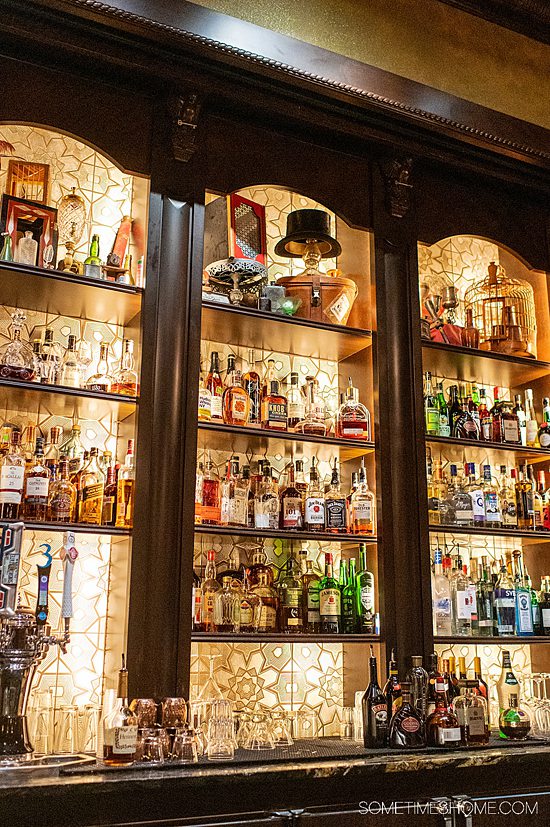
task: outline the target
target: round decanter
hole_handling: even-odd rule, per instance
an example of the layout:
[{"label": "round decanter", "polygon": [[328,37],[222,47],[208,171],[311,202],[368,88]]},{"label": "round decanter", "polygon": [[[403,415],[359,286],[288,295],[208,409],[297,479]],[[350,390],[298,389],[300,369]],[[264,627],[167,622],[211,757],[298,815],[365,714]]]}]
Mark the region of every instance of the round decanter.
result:
[{"label": "round decanter", "polygon": [[0,347],[0,377],[25,381],[30,381],[35,378],[35,363],[33,351],[29,344],[21,339],[21,333],[26,317],[23,313],[16,311],[12,315],[12,326],[11,330],[12,338],[9,342]]}]

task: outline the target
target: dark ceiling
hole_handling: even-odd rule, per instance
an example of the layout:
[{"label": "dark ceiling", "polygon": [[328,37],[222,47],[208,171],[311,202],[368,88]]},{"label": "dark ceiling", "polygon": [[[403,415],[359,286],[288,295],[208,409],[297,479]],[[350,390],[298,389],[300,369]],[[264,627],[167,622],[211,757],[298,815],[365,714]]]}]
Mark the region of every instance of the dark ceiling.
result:
[{"label": "dark ceiling", "polygon": [[453,6],[507,28],[518,32],[550,45],[550,0],[441,0],[449,5]]}]

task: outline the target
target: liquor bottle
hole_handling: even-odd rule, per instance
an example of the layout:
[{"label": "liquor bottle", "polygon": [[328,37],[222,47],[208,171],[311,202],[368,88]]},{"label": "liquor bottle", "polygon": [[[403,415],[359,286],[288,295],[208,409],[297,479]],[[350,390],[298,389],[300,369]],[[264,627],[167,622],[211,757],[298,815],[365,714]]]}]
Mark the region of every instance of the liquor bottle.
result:
[{"label": "liquor bottle", "polygon": [[424,375],[424,409],[426,434],[430,436],[439,436],[439,421],[440,417],[437,400],[433,393],[432,382],[432,375],[428,370]]},{"label": "liquor bottle", "polygon": [[374,575],[367,569],[367,549],[366,544],[361,543],[359,553],[360,558],[359,569],[356,576],[357,609],[359,630],[362,634],[375,634],[375,586]]},{"label": "liquor bottle", "polygon": [[241,371],[235,368],[235,356],[228,355],[228,370],[227,383],[222,395],[222,414],[224,423],[231,425],[242,426],[246,426],[249,421],[251,403],[248,394],[242,385]]},{"label": "liquor bottle", "polygon": [[376,522],[375,498],[373,492],[369,489],[364,461],[362,457],[359,472],[358,484],[354,493],[352,494],[350,503],[351,515],[350,528],[353,533],[365,535],[374,535]]},{"label": "liquor bottle", "polygon": [[261,405],[261,424],[263,428],[278,431],[287,431],[287,400],[279,391],[279,382],[275,379],[270,382],[269,391],[264,395]]},{"label": "liquor bottle", "polygon": [[247,394],[250,400],[250,405],[249,424],[254,425],[259,425],[261,420],[261,382],[259,374],[255,371],[255,354],[253,349],[249,349],[248,354],[248,368],[242,378],[243,387]]},{"label": "liquor bottle", "polygon": [[430,516],[435,521],[434,524],[446,524],[449,518],[448,495],[448,483],[442,468],[441,460],[433,460],[433,473],[431,479],[431,490],[430,494],[431,502]]},{"label": "liquor bottle", "polygon": [[303,530],[303,522],[302,497],[295,481],[294,463],[290,463],[288,467],[288,484],[282,493],[280,499],[280,528],[286,530]]},{"label": "liquor bottle", "polygon": [[475,440],[479,440],[481,431],[480,424],[480,420],[477,406],[470,397],[466,397],[464,402],[454,416],[454,420],[451,435],[456,438]]},{"label": "liquor bottle", "polygon": [[[37,354],[28,342],[22,340],[21,335],[26,317],[24,313],[17,310],[10,315],[12,319],[11,334],[12,339],[0,346],[0,374],[3,379],[14,379],[25,381],[40,380],[41,371],[40,348]],[[6,239],[9,237],[4,233]]]},{"label": "liquor bottle", "polygon": [[345,533],[347,530],[347,516],[346,499],[342,493],[337,463],[335,458],[333,467],[331,481],[329,489],[325,496],[326,530],[331,533]]},{"label": "liquor bottle", "polygon": [[443,383],[439,382],[436,386],[436,402],[439,413],[438,434],[441,437],[451,437],[451,430],[449,418],[449,409],[445,397],[443,387]]},{"label": "liquor bottle", "polygon": [[[93,234],[90,244],[89,254],[84,261],[84,265],[91,265],[97,267],[101,267],[102,261],[100,257],[99,236],[98,234]],[[100,277],[100,273],[98,273],[98,277]]]},{"label": "liquor bottle", "polygon": [[488,579],[488,573],[483,563],[478,563],[478,579],[476,585],[476,598],[477,614],[476,635],[483,637],[491,637],[493,633],[494,618],[493,595],[492,585]]},{"label": "liquor bottle", "polygon": [[276,631],[277,627],[278,603],[278,596],[276,591],[271,584],[273,575],[270,569],[268,574],[265,567],[256,571],[257,583],[252,587],[251,591],[259,600],[255,631],[262,633],[267,633]]},{"label": "liquor bottle", "polygon": [[192,631],[204,631],[202,627],[202,597],[201,580],[198,574],[193,570],[192,603],[191,601],[192,619]]},{"label": "liquor bottle", "polygon": [[81,384],[81,369],[78,357],[76,345],[76,336],[73,334],[69,334],[67,348],[63,357],[60,373],[59,381],[62,386],[69,387],[80,388]]},{"label": "liquor bottle", "polygon": [[122,667],[119,672],[117,698],[115,705],[105,716],[103,720],[103,762],[108,766],[119,766],[133,763],[136,753],[138,734],[138,719],[129,708],[128,701],[128,673],[126,668],[124,655],[122,655]]},{"label": "liquor bottle", "polygon": [[198,421],[210,421],[212,416],[211,405],[211,394],[206,385],[203,375],[201,370],[199,379],[198,398]]},{"label": "liquor bottle", "polygon": [[357,599],[357,583],[356,562],[354,558],[349,561],[349,571],[346,584],[342,590],[341,598],[342,614],[342,631],[347,634],[359,632],[358,602]]},{"label": "liquor bottle", "polygon": [[543,397],[543,409],[542,422],[540,427],[538,430],[538,442],[541,448],[550,448],[550,399],[547,397]]},{"label": "liquor bottle", "polygon": [[73,473],[79,468],[82,462],[82,458],[84,453],[84,449],[80,440],[81,428],[79,424],[75,423],[68,438],[59,446],[59,456],[68,458],[70,465],[70,472]]},{"label": "liquor bottle", "polygon": [[202,523],[208,525],[216,525],[220,524],[221,518],[221,503],[220,480],[212,462],[209,457],[205,464],[205,468],[202,483],[202,496],[201,519]]},{"label": "liquor bottle", "polygon": [[483,485],[481,480],[476,479],[474,463],[467,463],[466,466],[468,477],[468,481],[466,489],[470,496],[472,501],[474,524],[475,527],[486,527],[486,517],[485,513]]},{"label": "liquor bottle", "polygon": [[513,557],[514,585],[515,595],[515,634],[519,636],[531,636],[534,634],[532,609],[531,602],[531,593],[530,589],[525,581],[522,559],[522,553],[518,550],[513,550]]},{"label": "liquor bottle", "polygon": [[313,456],[311,463],[308,488],[305,499],[304,520],[305,530],[313,532],[325,532],[325,499],[323,487],[319,478],[316,459]]},{"label": "liquor bottle", "polygon": [[501,559],[500,573],[494,591],[494,605],[496,634],[500,636],[507,636],[514,635],[516,626],[516,609],[514,584],[506,565]]},{"label": "liquor bottle", "polygon": [[435,682],[435,710],[426,718],[426,736],[428,745],[438,747],[454,748],[460,745],[462,740],[462,734],[458,719],[456,715],[448,706],[447,695],[445,683],[442,678],[437,678]]},{"label": "liquor bottle", "polygon": [[463,407],[459,398],[459,390],[457,385],[450,385],[449,390],[450,401],[449,408],[449,422],[451,431],[451,435],[453,435],[455,431],[455,425],[458,418],[462,416],[464,412]]},{"label": "liquor bottle", "polygon": [[[263,467],[263,475],[261,484],[258,487],[254,502],[254,527],[258,529],[267,530],[275,530],[279,527],[280,513],[280,504],[275,483],[272,476],[271,468],[267,463]],[[223,521],[223,492],[222,494],[222,523]]]},{"label": "liquor bottle", "polygon": [[365,405],[359,401],[359,390],[353,386],[352,378],[349,376],[349,382],[344,395],[344,399],[338,410],[337,421],[336,435],[341,438],[371,440],[371,420],[370,413]]},{"label": "liquor bottle", "polygon": [[519,683],[512,669],[510,653],[508,650],[502,650],[502,668],[500,677],[496,685],[499,705],[499,715],[505,709],[510,706],[510,698],[513,693],[519,698]]},{"label": "liquor bottle", "polygon": [[325,436],[327,432],[326,419],[326,407],[322,398],[319,393],[318,382],[313,376],[306,376],[305,399],[305,414],[304,419],[295,426],[295,431],[301,433],[317,436]]},{"label": "liquor bottle", "polygon": [[452,605],[452,634],[459,636],[468,636],[472,634],[472,612],[473,606],[472,593],[470,587],[470,580],[465,574],[462,565],[462,558],[457,554],[456,563],[456,568],[451,578],[450,584]]},{"label": "liquor bottle", "polygon": [[411,701],[411,683],[407,681],[401,684],[402,698],[402,704],[393,716],[389,725],[388,742],[390,747],[402,749],[417,749],[426,746],[425,734],[422,714]]},{"label": "liquor bottle", "polygon": [[69,474],[69,462],[63,456],[59,463],[58,470],[58,478],[51,485],[49,499],[48,519],[52,522],[69,523],[74,521],[76,517],[77,493],[76,486],[70,481]]},{"label": "liquor bottle", "polygon": [[206,387],[211,396],[211,418],[214,420],[223,420],[223,409],[222,400],[224,388],[220,373],[219,362],[219,355],[217,351],[212,351],[210,355],[210,367],[206,382]]},{"label": "liquor bottle", "polygon": [[471,308],[467,308],[465,312],[465,325],[462,330],[462,344],[464,347],[475,348],[479,348],[479,330],[475,326],[473,320],[473,311]]},{"label": "liquor bottle", "polygon": [[109,373],[108,357],[109,345],[107,342],[100,342],[100,351],[96,371],[86,382],[86,388],[92,391],[109,393],[113,382],[113,378]]},{"label": "liquor bottle", "polygon": [[135,370],[134,351],[134,341],[130,339],[123,339],[123,345],[122,356],[119,368],[115,371],[111,388],[111,392],[127,396],[135,397],[139,395],[139,380],[137,371]]},{"label": "liquor bottle", "polygon": [[79,522],[96,525],[101,525],[105,478],[98,464],[98,448],[92,447],[90,451],[90,459],[82,471],[79,481]]},{"label": "liquor bottle", "polygon": [[480,388],[480,395],[479,413],[480,423],[480,439],[484,441],[492,441],[492,416],[488,409],[485,388]]},{"label": "liquor bottle", "polygon": [[252,588],[249,579],[247,570],[245,568],[244,572],[239,614],[239,626],[241,632],[254,632],[257,626],[261,602],[259,597],[252,592]]},{"label": "liquor bottle", "polygon": [[302,576],[302,595],[303,605],[304,631],[317,634],[320,630],[319,584],[323,574],[313,569],[313,564],[311,560],[306,560],[306,569]]},{"label": "liquor bottle", "polygon": [[438,657],[435,652],[428,657],[428,684],[426,710],[426,717],[430,715],[435,709],[436,702],[435,683],[436,679],[444,680],[443,681],[448,703],[448,684],[447,680],[439,670],[438,663]]},{"label": "liquor bottle", "polygon": [[116,516],[115,523],[116,527],[127,528],[131,528],[133,524],[134,490],[135,480],[134,457],[134,440],[130,439],[127,443],[127,451],[124,464],[119,470],[117,483],[116,504]]},{"label": "liquor bottle", "polygon": [[107,470],[103,501],[102,516],[102,524],[107,525],[114,526],[116,519],[117,489],[117,470],[115,465],[111,465]]},{"label": "liquor bottle", "polygon": [[302,499],[302,505],[304,505],[308,486],[304,474],[304,464],[303,460],[297,459],[295,463],[295,467],[296,471],[295,476],[295,481],[296,487]]},{"label": "liquor bottle", "polygon": [[527,713],[519,707],[519,700],[517,694],[511,693],[509,699],[509,703],[507,708],[501,712],[499,719],[499,731],[500,737],[512,740],[524,740],[529,734],[531,727],[530,719]]},{"label": "liquor bottle", "polygon": [[296,372],[291,372],[287,395],[288,419],[288,430],[294,431],[297,425],[305,419],[305,401],[299,387],[299,374]]},{"label": "liquor bottle", "polygon": [[[221,515],[220,520],[222,525],[247,526],[248,522],[248,493],[249,485],[240,475],[240,466],[238,456],[233,456],[227,467],[226,475],[221,484]],[[278,524],[278,497],[276,503],[276,519],[275,528]],[[271,508],[275,508],[275,504],[272,504]],[[266,510],[268,504],[266,499]],[[264,484],[266,479],[264,474]]]},{"label": "liquor bottle", "polygon": [[386,699],[387,713],[387,722],[389,723],[392,717],[402,704],[402,693],[398,673],[397,665],[395,659],[394,651],[392,648],[388,669],[388,678],[384,687],[383,692]]},{"label": "liquor bottle", "polygon": [[21,449],[21,431],[12,427],[10,435],[10,445],[9,449],[2,459],[0,467],[0,519],[19,519],[23,498],[25,468],[26,464]]},{"label": "liquor bottle", "polygon": [[492,481],[490,465],[483,465],[483,488],[485,519],[487,528],[496,528],[501,526],[502,521],[498,491],[497,486]]},{"label": "liquor bottle", "polygon": [[337,634],[341,632],[341,595],[338,583],[333,574],[333,560],[332,553],[328,552],[325,555],[325,572],[319,583],[319,603],[321,632]]},{"label": "liquor bottle", "polygon": [[[474,656],[474,677],[478,684],[478,688],[477,691],[480,696],[484,698],[488,705],[489,703],[489,691],[487,683],[483,680],[481,668],[481,660],[479,656]],[[488,717],[489,715],[489,704],[487,707]]]},{"label": "liquor bottle", "polygon": [[502,521],[502,527],[507,528],[517,528],[518,524],[518,518],[516,500],[516,492],[515,487],[509,480],[506,466],[500,465],[500,475],[498,489],[498,497],[500,502],[500,506]]},{"label": "liquor bottle", "polygon": [[527,446],[527,420],[525,411],[522,403],[521,394],[516,394],[514,397],[515,404],[513,410],[514,414],[518,417],[520,436],[521,446]]},{"label": "liquor bottle", "polygon": [[365,749],[380,748],[386,745],[388,732],[387,700],[378,683],[377,670],[377,661],[371,644],[369,661],[370,675],[370,680],[362,700],[363,724],[363,740]]},{"label": "liquor bottle", "polygon": [[547,530],[544,524],[545,508],[547,508],[546,481],[544,471],[537,471],[537,482],[533,494],[534,518],[534,526],[536,531],[543,531]]},{"label": "liquor bottle", "polygon": [[456,672],[456,658],[453,656],[449,656],[449,668],[448,672],[449,678],[449,696],[451,699],[458,696],[460,693],[460,687],[458,678]]},{"label": "liquor bottle", "polygon": [[[459,694],[459,690],[456,684],[456,676],[454,676],[454,671],[451,667],[451,659],[444,658],[442,661],[441,673],[446,687],[448,702],[449,706],[452,702],[453,698]],[[455,682],[453,684],[453,677]],[[454,658],[452,658],[452,659],[454,663]]]},{"label": "liquor bottle", "polygon": [[533,390],[529,388],[525,390],[525,403],[526,425],[526,442],[529,447],[536,447],[539,428],[535,412],[533,401]]},{"label": "liquor bottle", "polygon": [[220,591],[221,587],[217,579],[216,574],[215,551],[212,549],[207,551],[207,561],[204,574],[204,578],[201,587],[201,626],[203,631],[210,632],[215,631],[214,608],[215,597],[216,593]]},{"label": "liquor bottle", "polygon": [[467,746],[475,746],[486,745],[489,741],[489,726],[487,701],[471,686],[469,681],[465,681],[465,687],[459,696],[454,699],[452,707],[460,728],[461,744]]},{"label": "liquor bottle", "polygon": [[281,632],[290,633],[301,633],[304,628],[302,584],[301,580],[297,575],[296,568],[297,564],[291,554],[286,561],[286,572],[279,584],[279,628]]},{"label": "liquor bottle", "polygon": [[419,712],[424,720],[425,717],[427,704],[428,682],[428,675],[422,664],[422,656],[411,656],[411,666],[407,674],[406,680],[409,684],[412,702]]},{"label": "liquor bottle", "polygon": [[253,553],[252,564],[248,569],[248,575],[251,586],[258,585],[260,574],[271,586],[273,583],[274,576],[272,567],[267,562],[267,558],[265,553],[261,548],[257,548]]},{"label": "liquor bottle", "polygon": [[452,615],[451,592],[449,580],[443,573],[442,566],[442,553],[439,548],[435,550],[434,561],[434,573],[432,583],[432,595],[434,634],[436,636],[450,636],[452,633]]},{"label": "liquor bottle", "polygon": [[45,445],[45,450],[44,455],[46,461],[50,460],[56,463],[59,461],[61,455],[59,450],[61,437],[63,432],[62,428],[58,426],[52,426],[49,431],[49,437]]},{"label": "liquor bottle", "polygon": [[213,593],[213,619],[214,627],[217,632],[240,632],[240,605],[241,601],[239,592],[233,588],[233,578],[230,576],[224,576],[222,580],[222,588]]},{"label": "liquor bottle", "polygon": [[277,373],[274,359],[269,359],[267,363],[267,367],[264,373],[263,379],[261,387],[261,402],[264,398],[270,391],[271,387],[271,381],[278,381],[278,377]]},{"label": "liquor bottle", "polygon": [[58,384],[60,376],[62,363],[64,356],[64,350],[60,344],[54,341],[54,332],[52,328],[47,328],[44,332],[44,340],[40,349],[40,367],[41,383],[53,385]]},{"label": "liquor bottle", "polygon": [[540,633],[544,636],[550,636],[550,577],[544,575],[541,579],[541,584],[539,608],[540,612]]},{"label": "liquor bottle", "polygon": [[50,473],[44,462],[44,449],[43,447],[44,441],[42,437],[36,437],[35,459],[34,463],[27,473],[25,480],[24,507],[24,516],[27,521],[32,522],[38,522],[47,520],[49,496]]},{"label": "liquor bottle", "polygon": [[524,565],[525,579],[526,584],[530,591],[531,597],[531,608],[533,624],[533,630],[535,635],[539,635],[542,634],[541,627],[541,616],[539,598],[535,589],[533,588],[531,579],[526,565]]},{"label": "liquor bottle", "polygon": [[452,516],[452,523],[464,527],[471,527],[474,523],[473,507],[472,498],[467,489],[467,484],[465,480],[458,477],[456,466],[451,465],[451,475],[454,480],[453,489],[450,498],[450,510],[446,520],[448,522]]}]

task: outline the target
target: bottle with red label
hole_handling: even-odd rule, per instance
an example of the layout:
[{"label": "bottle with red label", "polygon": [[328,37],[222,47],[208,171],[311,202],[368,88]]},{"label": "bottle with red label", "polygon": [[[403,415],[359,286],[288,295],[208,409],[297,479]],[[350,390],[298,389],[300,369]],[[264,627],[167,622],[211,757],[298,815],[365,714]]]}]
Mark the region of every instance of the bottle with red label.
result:
[{"label": "bottle with red label", "polygon": [[401,682],[402,702],[400,707],[392,717],[389,728],[388,743],[390,747],[402,749],[417,749],[426,746],[423,719],[420,710],[411,703],[411,682]]},{"label": "bottle with red label", "polygon": [[377,661],[371,644],[369,661],[370,669],[370,681],[362,700],[363,720],[363,735],[365,748],[380,748],[385,746],[387,737],[387,713],[388,707],[387,700],[378,683],[377,670]]}]

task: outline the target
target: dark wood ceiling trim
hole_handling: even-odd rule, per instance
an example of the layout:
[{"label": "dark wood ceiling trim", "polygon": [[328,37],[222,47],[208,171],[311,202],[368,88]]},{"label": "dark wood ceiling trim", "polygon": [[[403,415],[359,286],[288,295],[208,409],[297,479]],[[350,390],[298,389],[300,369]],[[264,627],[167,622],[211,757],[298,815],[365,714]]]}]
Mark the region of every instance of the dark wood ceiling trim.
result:
[{"label": "dark wood ceiling trim", "polygon": [[487,20],[500,26],[517,32],[544,43],[550,44],[550,5],[548,0],[439,0],[446,4]]},{"label": "dark wood ceiling trim", "polygon": [[[61,11],[64,16],[77,16],[139,38],[141,43],[152,42],[200,56],[278,81],[309,89],[322,97],[345,98],[350,104],[391,115],[401,120],[471,143],[475,143],[544,167],[550,167],[550,131],[385,71],[240,20],[214,12],[183,0],[175,4],[170,0],[118,0],[117,4],[88,0],[34,0],[33,5]],[[29,2],[25,4],[29,16]]]}]

